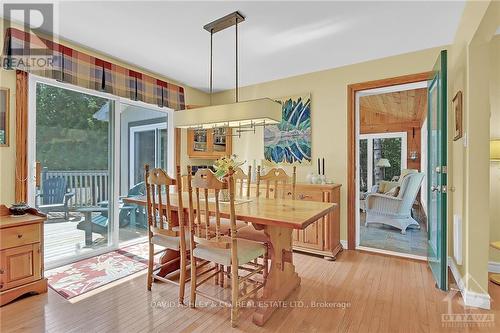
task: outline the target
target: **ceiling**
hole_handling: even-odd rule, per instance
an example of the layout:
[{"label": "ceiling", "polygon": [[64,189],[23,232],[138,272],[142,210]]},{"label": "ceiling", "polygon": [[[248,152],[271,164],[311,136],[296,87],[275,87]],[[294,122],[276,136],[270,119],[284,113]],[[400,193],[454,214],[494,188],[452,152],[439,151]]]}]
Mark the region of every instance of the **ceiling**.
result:
[{"label": "ceiling", "polygon": [[427,88],[415,89],[372,95],[360,97],[360,119],[361,133],[369,132],[371,127],[380,127],[377,125],[387,128],[392,127],[389,125],[396,125],[405,130],[411,127],[415,127],[419,128],[426,115],[427,109]]},{"label": "ceiling", "polygon": [[[310,1],[294,2],[228,2],[146,2],[142,1],[128,2],[83,2],[63,2],[58,4],[59,20],[58,34],[66,39],[173,79],[193,87],[207,90],[209,74],[209,35],[202,26],[237,9],[248,18],[240,26],[240,86],[248,85],[414,51],[450,44],[453,40],[464,6],[464,1],[452,1],[432,2],[420,1],[378,2],[370,1],[314,2]],[[234,88],[235,77],[234,30],[228,29],[214,35],[214,90],[222,90]]]}]

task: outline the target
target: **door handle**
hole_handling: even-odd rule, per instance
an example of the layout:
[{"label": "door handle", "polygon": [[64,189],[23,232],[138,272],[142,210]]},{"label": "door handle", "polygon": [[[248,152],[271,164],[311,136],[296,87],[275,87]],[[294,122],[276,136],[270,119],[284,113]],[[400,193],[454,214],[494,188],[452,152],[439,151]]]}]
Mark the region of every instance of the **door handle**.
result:
[{"label": "door handle", "polygon": [[440,192],[440,186],[432,185],[430,189],[431,189],[432,192]]}]

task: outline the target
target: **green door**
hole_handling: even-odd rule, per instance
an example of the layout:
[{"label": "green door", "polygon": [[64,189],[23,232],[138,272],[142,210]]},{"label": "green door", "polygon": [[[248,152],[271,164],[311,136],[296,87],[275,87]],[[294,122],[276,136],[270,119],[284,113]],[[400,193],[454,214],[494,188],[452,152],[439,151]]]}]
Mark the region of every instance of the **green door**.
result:
[{"label": "green door", "polygon": [[428,83],[428,180],[427,184],[428,190],[428,262],[432,272],[436,281],[436,285],[442,290],[448,290],[447,267],[447,196],[446,192],[447,186],[447,52],[442,50],[433,68],[433,73]]}]

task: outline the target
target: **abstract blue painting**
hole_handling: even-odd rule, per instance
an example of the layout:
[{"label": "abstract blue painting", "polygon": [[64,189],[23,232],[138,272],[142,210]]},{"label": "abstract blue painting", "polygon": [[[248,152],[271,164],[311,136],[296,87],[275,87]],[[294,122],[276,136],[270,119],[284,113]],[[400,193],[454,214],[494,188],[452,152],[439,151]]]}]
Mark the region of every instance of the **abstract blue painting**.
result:
[{"label": "abstract blue painting", "polygon": [[311,100],[310,93],[305,95],[289,97],[278,100],[282,105],[282,119],[281,124],[266,126],[264,130],[264,156],[267,164],[276,165],[276,164],[295,165],[311,165]]}]

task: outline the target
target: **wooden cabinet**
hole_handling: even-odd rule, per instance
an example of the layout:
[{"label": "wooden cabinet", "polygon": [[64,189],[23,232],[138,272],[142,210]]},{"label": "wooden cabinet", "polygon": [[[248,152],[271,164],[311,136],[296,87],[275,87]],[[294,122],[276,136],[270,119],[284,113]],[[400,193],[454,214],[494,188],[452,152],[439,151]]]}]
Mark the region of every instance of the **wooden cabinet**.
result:
[{"label": "wooden cabinet", "polygon": [[[189,129],[187,132],[187,154],[190,158],[209,159],[217,159],[221,157],[231,155],[232,153],[232,130],[228,128],[219,128],[215,129],[207,129],[201,130]],[[193,105],[187,105],[186,109],[195,109],[201,106]]]},{"label": "wooden cabinet", "polygon": [[7,249],[0,251],[0,259],[1,265],[0,270],[3,274],[0,274],[0,290],[6,290],[41,279],[41,262],[39,257],[40,253],[40,243],[36,243]]},{"label": "wooden cabinet", "polygon": [[9,216],[5,206],[1,206],[0,210],[4,215],[0,217],[0,306],[6,304],[24,294],[32,292],[37,293],[42,293],[47,291],[47,281],[43,277],[43,223],[45,220],[45,216],[34,211],[24,216],[18,217],[13,217]]},{"label": "wooden cabinet", "polygon": [[[295,200],[314,201],[329,202],[337,204],[336,208],[329,214],[313,223],[303,230],[294,230],[293,235],[293,240],[294,250],[322,255],[328,258],[335,259],[336,255],[343,249],[340,243],[340,184],[327,184],[323,185],[307,184],[296,184]],[[286,189],[286,196],[291,197],[291,192]]]},{"label": "wooden cabinet", "polygon": [[215,159],[232,154],[232,131],[228,128],[218,128],[216,129],[197,130],[189,129],[187,135],[187,153],[190,158],[211,159]]}]

